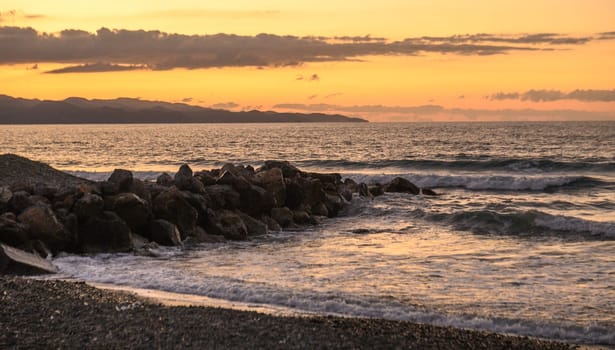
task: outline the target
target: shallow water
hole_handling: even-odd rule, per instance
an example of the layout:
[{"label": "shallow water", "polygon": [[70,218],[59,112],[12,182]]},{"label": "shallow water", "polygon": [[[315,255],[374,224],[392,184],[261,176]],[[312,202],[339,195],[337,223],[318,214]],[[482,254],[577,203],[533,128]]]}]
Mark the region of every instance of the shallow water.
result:
[{"label": "shallow water", "polygon": [[313,171],[337,171],[358,181],[383,183],[400,174],[423,187],[434,187],[442,196],[430,197],[389,194],[372,200],[355,199],[342,217],[299,231],[275,233],[250,241],[185,249],[158,249],[158,258],[126,255],[66,256],[54,260],[65,276],[91,281],[199,295],[239,302],[277,306],[306,311],[357,316],[394,318],[594,344],[615,345],[615,186],[615,123],[368,124],[149,125],[7,126],[0,131],[0,150],[28,156],[92,179],[103,179],[116,167],[133,169],[140,178],[151,179],[163,171],[172,172],[187,161],[195,170],[219,166],[228,161],[259,166],[265,159],[286,159]]}]

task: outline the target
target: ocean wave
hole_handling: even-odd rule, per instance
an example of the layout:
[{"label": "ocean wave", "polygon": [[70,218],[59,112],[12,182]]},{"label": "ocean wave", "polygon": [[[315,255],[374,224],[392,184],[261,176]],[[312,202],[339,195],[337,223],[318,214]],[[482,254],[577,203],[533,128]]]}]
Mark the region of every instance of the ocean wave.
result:
[{"label": "ocean wave", "polygon": [[179,270],[159,264],[148,264],[148,258],[127,256],[111,258],[107,256],[101,257],[82,257],[71,256],[53,260],[59,267],[62,274],[85,281],[203,296],[239,303],[287,308],[301,312],[343,316],[392,319],[471,329],[482,330],[590,344],[615,344],[615,335],[610,330],[610,325],[593,324],[587,325],[549,320],[535,320],[494,317],[469,313],[459,314],[450,314],[430,310],[425,307],[405,303],[391,296],[387,297],[350,294],[337,291],[319,292],[307,289],[287,289],[274,284],[253,282],[220,276],[195,275],[188,269]]},{"label": "ocean wave", "polygon": [[562,187],[573,188],[586,188],[610,184],[595,178],[584,176],[559,176],[553,175],[549,176],[497,175],[451,175],[429,174],[411,174],[378,175],[350,174],[346,176],[358,182],[363,182],[371,184],[376,183],[387,183],[395,177],[400,176],[406,178],[420,187],[425,188],[463,188],[471,190],[527,191],[552,191]]},{"label": "ocean wave", "polygon": [[305,166],[313,168],[334,169],[363,170],[389,168],[430,170],[483,171],[498,171],[530,173],[574,171],[605,172],[615,172],[615,162],[607,161],[595,161],[591,159],[575,161],[558,161],[547,159],[528,159],[518,158],[496,159],[465,159],[447,160],[421,159],[388,159],[364,161],[342,160],[304,160],[295,162],[300,166]]},{"label": "ocean wave", "polygon": [[450,224],[457,229],[466,230],[478,233],[485,233],[508,234],[522,236],[533,236],[549,234],[558,234],[567,236],[576,235],[600,239],[615,239],[615,222],[608,222],[594,221],[563,215],[554,215],[534,210],[502,213],[490,210],[475,210],[450,213],[432,213],[426,212],[421,209],[413,211],[413,216],[423,218],[428,220]]}]

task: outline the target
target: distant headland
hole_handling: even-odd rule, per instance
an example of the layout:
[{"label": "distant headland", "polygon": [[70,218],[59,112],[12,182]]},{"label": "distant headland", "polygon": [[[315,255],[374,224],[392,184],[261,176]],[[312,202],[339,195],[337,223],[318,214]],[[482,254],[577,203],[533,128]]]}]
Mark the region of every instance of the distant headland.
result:
[{"label": "distant headland", "polygon": [[252,110],[236,112],[220,109],[213,109],[181,103],[172,103],[157,101],[150,101],[131,98],[120,98],[108,100],[73,97],[58,101],[16,98],[0,94],[0,124],[79,124],[166,123],[254,123],[311,122],[368,122],[364,119],[334,114],[310,113],[310,114]]}]

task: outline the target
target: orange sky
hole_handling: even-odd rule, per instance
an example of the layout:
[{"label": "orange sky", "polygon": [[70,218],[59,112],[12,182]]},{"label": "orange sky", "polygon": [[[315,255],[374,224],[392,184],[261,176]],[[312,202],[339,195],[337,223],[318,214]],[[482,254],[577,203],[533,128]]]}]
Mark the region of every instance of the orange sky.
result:
[{"label": "orange sky", "polygon": [[[0,94],[26,98],[61,99],[71,96],[94,98],[136,97],[211,106],[226,103],[235,109],[261,109],[338,112],[365,117],[373,121],[394,120],[615,119],[615,32],[615,4],[612,0],[527,1],[503,2],[489,1],[415,1],[383,0],[366,4],[355,1],[234,1],[230,2],[174,1],[113,1],[98,2],[3,0],[0,6],[0,57]],[[85,70],[93,70],[92,64],[102,65],[102,72],[48,73],[53,70],[88,65]],[[84,30],[78,42],[59,32],[67,29]],[[332,38],[366,36],[371,39],[357,42]],[[175,35],[148,35],[136,30],[154,30]],[[137,67],[146,69],[116,71],[118,67]],[[8,27],[19,27],[22,31],[9,33]],[[271,37],[256,37],[259,32],[276,35]],[[435,109],[416,108],[425,105],[439,106]],[[101,27],[110,28],[110,32],[97,32]],[[218,33],[230,35],[213,37],[207,35]],[[104,40],[105,36],[114,40],[113,45]]]}]

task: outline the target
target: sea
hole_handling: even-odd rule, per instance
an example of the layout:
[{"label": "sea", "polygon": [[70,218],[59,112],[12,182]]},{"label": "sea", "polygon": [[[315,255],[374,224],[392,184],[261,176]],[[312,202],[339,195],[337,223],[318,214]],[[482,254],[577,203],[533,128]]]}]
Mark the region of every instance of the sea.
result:
[{"label": "sea", "polygon": [[129,254],[62,255],[53,259],[64,278],[129,288],[178,293],[187,299],[201,296],[238,305],[286,309],[296,313],[403,320],[587,344],[615,345],[615,122],[479,122],[469,123],[178,124],[142,125],[56,125],[2,126],[0,130],[0,153],[16,153],[89,179],[105,180],[114,168],[130,169],[140,179],[153,180],[164,171],[172,174],[185,162],[194,170],[217,168],[226,163],[260,166],[266,160],[288,160],[303,170],[339,173],[358,182],[385,183],[398,175],[441,194],[436,197],[393,193],[371,199],[355,197],[338,218],[326,219],[316,226],[277,232],[241,242],[156,249],[152,257]]}]

